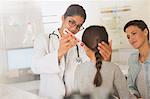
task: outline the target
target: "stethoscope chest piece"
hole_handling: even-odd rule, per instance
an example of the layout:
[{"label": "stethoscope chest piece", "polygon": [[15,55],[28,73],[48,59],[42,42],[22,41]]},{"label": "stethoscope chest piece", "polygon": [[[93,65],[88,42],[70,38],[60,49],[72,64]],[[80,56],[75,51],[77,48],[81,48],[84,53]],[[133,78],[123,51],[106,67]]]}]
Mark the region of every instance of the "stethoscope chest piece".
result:
[{"label": "stethoscope chest piece", "polygon": [[78,64],[82,63],[82,60],[79,54],[79,50],[78,45],[76,45],[77,53],[76,61]]},{"label": "stethoscope chest piece", "polygon": [[77,56],[76,61],[78,64],[82,63],[82,60],[79,56],[78,58]]}]

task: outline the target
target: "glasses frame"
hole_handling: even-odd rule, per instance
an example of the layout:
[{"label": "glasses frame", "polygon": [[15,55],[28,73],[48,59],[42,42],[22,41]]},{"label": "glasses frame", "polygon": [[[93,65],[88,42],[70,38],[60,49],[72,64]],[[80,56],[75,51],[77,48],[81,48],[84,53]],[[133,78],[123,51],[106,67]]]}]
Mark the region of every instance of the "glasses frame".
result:
[{"label": "glasses frame", "polygon": [[69,26],[72,27],[76,26],[76,29],[80,31],[81,31],[85,28],[81,25],[81,26],[76,24],[76,21],[72,19],[69,19],[68,22]]}]

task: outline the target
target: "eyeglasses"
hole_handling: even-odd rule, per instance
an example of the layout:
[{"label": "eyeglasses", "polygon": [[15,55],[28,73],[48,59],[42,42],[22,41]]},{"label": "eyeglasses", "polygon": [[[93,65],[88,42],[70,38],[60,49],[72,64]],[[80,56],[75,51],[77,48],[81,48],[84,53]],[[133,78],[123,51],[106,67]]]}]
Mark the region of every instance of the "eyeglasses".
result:
[{"label": "eyeglasses", "polygon": [[72,27],[76,26],[76,29],[80,31],[84,29],[85,28],[81,25],[77,25],[75,20],[72,19],[71,21],[71,19],[67,22],[69,22],[69,26]]}]

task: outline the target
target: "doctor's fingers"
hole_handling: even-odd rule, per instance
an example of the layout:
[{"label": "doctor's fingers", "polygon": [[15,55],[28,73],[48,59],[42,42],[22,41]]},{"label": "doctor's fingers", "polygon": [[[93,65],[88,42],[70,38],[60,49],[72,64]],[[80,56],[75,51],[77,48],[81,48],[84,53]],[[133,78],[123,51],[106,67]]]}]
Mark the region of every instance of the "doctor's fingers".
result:
[{"label": "doctor's fingers", "polygon": [[62,50],[63,55],[68,52],[68,50],[74,46],[76,45],[74,44],[69,43],[71,42],[65,42],[67,43],[62,43],[60,46],[61,52]]},{"label": "doctor's fingers", "polygon": [[71,45],[70,42],[63,39],[61,39],[60,42],[60,48],[64,50],[68,49],[70,46]]},{"label": "doctor's fingers", "polygon": [[60,43],[60,47],[64,49],[64,50],[70,46],[71,45],[69,41],[65,41],[63,39]]},{"label": "doctor's fingers", "polygon": [[73,39],[69,41],[72,46],[73,46],[77,45],[78,41],[74,39]]},{"label": "doctor's fingers", "polygon": [[111,61],[111,56],[112,52],[108,51],[105,49],[100,48],[100,50],[99,51],[105,61]]},{"label": "doctor's fingers", "polygon": [[69,42],[69,40],[65,38],[61,38],[60,41],[60,46],[65,46],[67,42],[68,44]]},{"label": "doctor's fingers", "polygon": [[107,61],[111,61],[112,50],[111,46],[110,46],[107,44],[103,42],[98,44],[98,49],[100,53],[106,62]]},{"label": "doctor's fingers", "polygon": [[61,41],[68,42],[73,39],[70,35],[66,35],[62,37],[61,39],[63,40]]},{"label": "doctor's fingers", "polygon": [[69,42],[73,45],[74,43],[75,45],[78,41],[75,36],[74,36],[68,35],[70,36],[64,37],[64,41]]},{"label": "doctor's fingers", "polygon": [[77,44],[71,41],[69,42],[67,42],[63,44],[63,46],[64,50],[68,50]]},{"label": "doctor's fingers", "polygon": [[77,44],[77,40],[76,40],[73,38],[67,37],[69,38],[63,39],[62,38],[61,44],[66,46],[70,46],[71,47],[76,45]]},{"label": "doctor's fingers", "polygon": [[99,51],[103,50],[105,52],[103,53],[107,53],[111,54],[112,52],[112,50],[111,45],[109,45],[104,42],[100,43],[99,42],[98,47]]}]

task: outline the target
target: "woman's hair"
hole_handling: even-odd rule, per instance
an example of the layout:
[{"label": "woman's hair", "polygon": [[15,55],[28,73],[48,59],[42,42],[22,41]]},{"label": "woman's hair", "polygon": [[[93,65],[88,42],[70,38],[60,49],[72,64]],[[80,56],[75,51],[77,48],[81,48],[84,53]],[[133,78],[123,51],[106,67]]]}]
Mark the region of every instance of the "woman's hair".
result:
[{"label": "woman's hair", "polygon": [[98,48],[97,50],[98,44],[99,43],[103,41],[107,43],[108,45],[108,35],[106,30],[105,27],[101,26],[98,26],[94,25],[92,26],[91,26],[85,29],[85,30],[82,37],[82,42],[89,48],[93,51],[95,52],[96,62],[96,66],[97,72],[94,79],[94,85],[97,87],[101,85],[102,83],[102,79],[100,71],[102,63],[102,56],[100,54]]},{"label": "woman's hair", "polygon": [[84,8],[80,5],[76,4],[73,4],[69,6],[64,14],[64,18],[68,17],[69,16],[80,16],[84,18],[84,22],[86,19],[86,12]]},{"label": "woman's hair", "polygon": [[147,38],[149,41],[149,31],[148,27],[144,21],[142,20],[132,20],[128,22],[124,27],[124,32],[126,32],[126,29],[130,26],[136,26],[143,31],[145,30],[143,29],[147,29],[148,33]]}]

